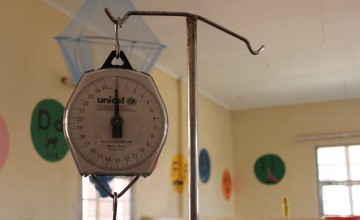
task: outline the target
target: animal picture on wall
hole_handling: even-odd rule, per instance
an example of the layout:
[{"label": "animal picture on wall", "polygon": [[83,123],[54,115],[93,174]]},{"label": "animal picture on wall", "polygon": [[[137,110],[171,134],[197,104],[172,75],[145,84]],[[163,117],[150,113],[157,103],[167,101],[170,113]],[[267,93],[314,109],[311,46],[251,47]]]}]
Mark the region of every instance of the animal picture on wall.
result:
[{"label": "animal picture on wall", "polygon": [[285,175],[285,165],[282,159],[278,156],[274,154],[266,154],[257,159],[257,160],[254,166],[254,171],[255,175],[260,182],[266,184],[271,185],[279,183],[283,178]]}]

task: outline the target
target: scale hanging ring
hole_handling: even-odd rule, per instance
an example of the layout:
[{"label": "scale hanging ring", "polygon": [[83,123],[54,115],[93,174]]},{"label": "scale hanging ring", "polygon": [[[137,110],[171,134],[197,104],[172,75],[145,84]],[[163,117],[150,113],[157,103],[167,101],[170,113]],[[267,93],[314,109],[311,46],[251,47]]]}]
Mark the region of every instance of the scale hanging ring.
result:
[{"label": "scale hanging ring", "polygon": [[116,55],[116,59],[119,59],[120,57],[120,45],[118,33],[119,28],[121,28],[121,20],[119,16],[115,25],[115,39],[116,43],[115,47]]}]

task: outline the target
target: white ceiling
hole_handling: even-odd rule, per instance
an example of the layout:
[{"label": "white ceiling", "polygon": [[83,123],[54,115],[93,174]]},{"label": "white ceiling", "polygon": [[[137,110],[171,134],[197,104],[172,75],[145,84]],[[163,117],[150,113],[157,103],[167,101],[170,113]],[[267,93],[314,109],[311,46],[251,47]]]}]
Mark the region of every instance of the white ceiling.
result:
[{"label": "white ceiling", "polygon": [[[200,91],[228,109],[242,109],[348,99],[360,97],[360,1],[356,0],[230,0],[223,1],[207,0],[133,0],[138,10],[175,11],[181,11],[197,14],[215,22],[247,38],[255,50],[262,45],[267,46],[261,55],[254,56],[249,53],[244,43],[198,20],[198,81]],[[184,17],[144,17],[148,24],[160,41],[167,46],[161,55],[157,65],[164,70],[180,79],[186,79],[187,75],[186,40],[186,25]]]},{"label": "white ceiling", "polygon": [[[249,53],[244,43],[198,20],[198,43],[197,56],[198,83],[201,92],[226,108],[232,110],[327,101],[360,98],[360,0],[224,0],[220,1],[210,0],[132,0],[138,10],[151,11],[170,11],[194,13],[213,21],[248,39],[255,50],[262,45],[266,46],[265,50],[259,55],[255,56]],[[187,80],[186,30],[185,17],[144,17],[146,21],[154,33],[167,48],[163,51],[156,65],[177,78]],[[74,14],[85,0],[43,0],[66,12],[63,6],[71,7]],[[116,12],[111,12],[116,16]]]}]

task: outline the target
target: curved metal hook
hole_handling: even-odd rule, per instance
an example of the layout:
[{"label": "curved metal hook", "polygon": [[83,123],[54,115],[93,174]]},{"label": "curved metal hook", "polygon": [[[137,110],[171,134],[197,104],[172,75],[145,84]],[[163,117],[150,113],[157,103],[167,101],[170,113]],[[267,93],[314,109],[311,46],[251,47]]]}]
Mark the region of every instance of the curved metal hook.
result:
[{"label": "curved metal hook", "polygon": [[116,192],[114,192],[113,203],[113,220],[116,220],[117,212],[117,203],[118,197]]},{"label": "curved metal hook", "polygon": [[105,11],[110,20],[115,24],[119,24],[120,26],[125,23],[130,16],[134,15],[155,16],[176,16],[189,17],[197,19],[202,21],[238,39],[244,42],[246,45],[251,54],[256,55],[260,54],[264,49],[265,47],[263,44],[259,49],[255,50],[252,47],[249,41],[244,37],[235,33],[235,32],[229,30],[222,26],[203,17],[198,15],[184,12],[174,12],[152,11],[130,11],[125,14],[121,19],[115,19],[113,15],[111,13],[109,9],[105,8]]},{"label": "curved metal hook", "polygon": [[251,54],[256,55],[260,54],[263,50],[266,47],[263,45],[257,50],[253,50],[253,49],[249,41],[244,37],[228,29],[224,28],[224,27],[201,16],[196,15],[197,19],[198,19],[228,34],[234,37],[239,39],[245,43],[247,47]]},{"label": "curved metal hook", "polygon": [[116,42],[115,47],[116,55],[116,59],[119,59],[120,57],[120,44],[118,34],[119,31],[117,30],[121,27],[120,22],[120,17],[119,19],[118,17],[117,22],[115,25],[115,40]]},{"label": "curved metal hook", "polygon": [[105,12],[111,21],[115,24],[117,24],[117,19],[113,18],[115,17],[113,16],[108,8],[103,9],[105,10]]},{"label": "curved metal hook", "polygon": [[[109,197],[114,198],[114,194],[111,193],[101,182],[97,177],[96,175],[90,175],[90,176],[97,184]],[[125,194],[127,190],[131,188],[139,178],[140,176],[136,175],[133,179],[118,195],[117,193],[117,198],[119,198],[124,194]]]},{"label": "curved metal hook", "polygon": [[119,59],[120,57],[120,44],[118,34],[118,29],[121,28],[122,24],[123,24],[122,19],[121,20],[119,16],[116,20],[114,17],[109,10],[110,9],[105,8],[105,12],[108,16],[111,21],[115,24],[115,40],[116,42],[115,47],[116,55],[116,59]]}]

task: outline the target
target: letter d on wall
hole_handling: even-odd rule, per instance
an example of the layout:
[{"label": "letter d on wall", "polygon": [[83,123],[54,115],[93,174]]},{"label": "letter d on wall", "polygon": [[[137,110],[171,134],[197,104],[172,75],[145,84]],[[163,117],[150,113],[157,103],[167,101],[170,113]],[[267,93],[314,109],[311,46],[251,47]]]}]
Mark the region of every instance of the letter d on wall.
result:
[{"label": "letter d on wall", "polygon": [[62,126],[62,119],[64,111],[64,106],[55,100],[50,99],[46,99],[39,102],[36,106],[32,113],[31,126],[31,135],[33,144],[36,150],[41,157],[46,160],[52,162],[58,161],[62,159],[67,153],[68,149],[64,136]]}]

